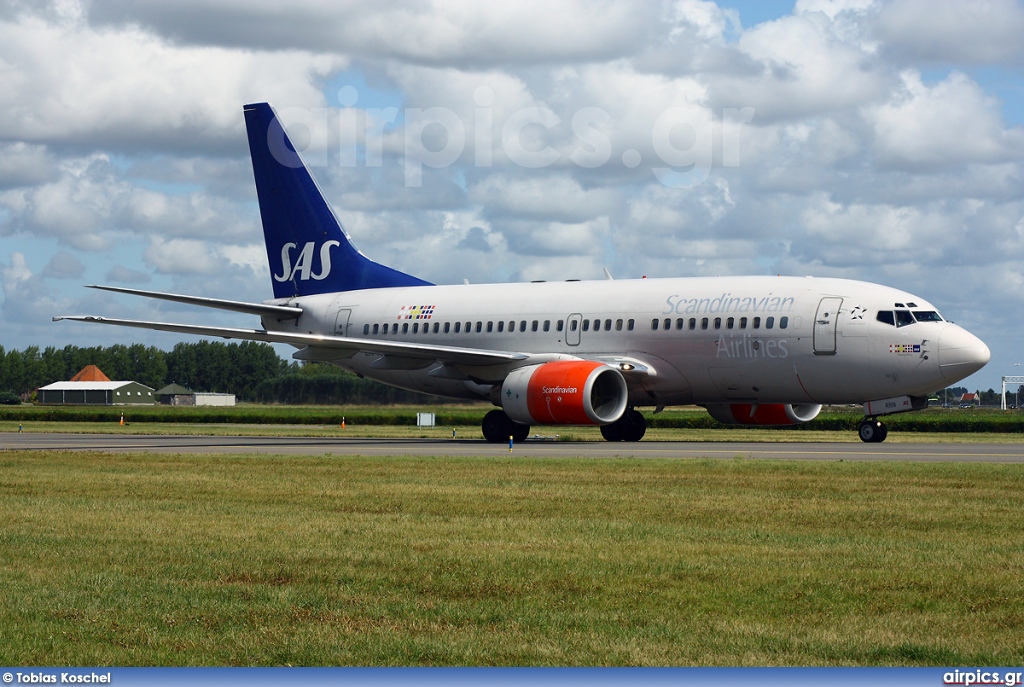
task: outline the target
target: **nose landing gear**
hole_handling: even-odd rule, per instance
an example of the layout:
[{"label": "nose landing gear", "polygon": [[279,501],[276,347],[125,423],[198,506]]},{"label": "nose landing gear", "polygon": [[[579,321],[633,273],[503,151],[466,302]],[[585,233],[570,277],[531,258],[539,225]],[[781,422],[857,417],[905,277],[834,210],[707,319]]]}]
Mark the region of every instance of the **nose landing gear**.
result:
[{"label": "nose landing gear", "polygon": [[866,418],[860,422],[858,429],[858,435],[863,442],[870,443],[879,443],[885,440],[887,433],[887,426],[876,418]]}]

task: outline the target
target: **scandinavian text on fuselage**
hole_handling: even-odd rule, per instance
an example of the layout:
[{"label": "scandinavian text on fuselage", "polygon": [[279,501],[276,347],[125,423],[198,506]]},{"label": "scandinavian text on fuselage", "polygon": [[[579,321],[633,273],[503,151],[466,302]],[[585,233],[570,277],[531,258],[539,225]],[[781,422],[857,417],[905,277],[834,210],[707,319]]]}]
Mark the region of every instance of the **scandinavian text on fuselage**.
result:
[{"label": "scandinavian text on fuselage", "polygon": [[661,313],[665,315],[676,314],[686,314],[767,313],[790,312],[795,308],[795,298],[790,296],[777,296],[771,293],[763,296],[734,296],[730,293],[725,293],[714,298],[686,298],[676,294],[670,295],[665,299],[666,307]]}]

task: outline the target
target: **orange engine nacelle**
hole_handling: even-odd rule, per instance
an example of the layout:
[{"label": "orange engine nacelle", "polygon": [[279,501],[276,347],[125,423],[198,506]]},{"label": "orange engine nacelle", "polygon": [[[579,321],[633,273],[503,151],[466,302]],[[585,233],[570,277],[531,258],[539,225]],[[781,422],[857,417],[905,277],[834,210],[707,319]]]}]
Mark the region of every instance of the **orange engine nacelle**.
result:
[{"label": "orange engine nacelle", "polygon": [[507,376],[501,388],[501,407],[513,421],[524,424],[609,424],[619,419],[625,410],[628,396],[625,380],[618,370],[603,363],[588,361],[557,361],[516,369]]},{"label": "orange engine nacelle", "polygon": [[781,426],[800,424],[814,419],[823,407],[819,404],[762,404],[734,403],[732,404],[709,404],[704,406],[712,417],[722,423],[734,425]]}]

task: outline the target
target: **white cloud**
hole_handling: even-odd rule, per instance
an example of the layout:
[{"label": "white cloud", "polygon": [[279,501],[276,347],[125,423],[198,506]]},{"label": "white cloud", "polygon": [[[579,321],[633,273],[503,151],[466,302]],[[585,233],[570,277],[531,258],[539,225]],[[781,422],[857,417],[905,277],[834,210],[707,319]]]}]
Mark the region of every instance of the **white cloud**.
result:
[{"label": "white cloud", "polygon": [[997,105],[991,96],[987,96],[977,84],[961,73],[954,72],[945,80],[932,87],[925,86],[918,71],[907,71],[902,73],[903,87],[893,93],[889,102],[866,109],[866,116],[875,133],[875,154],[883,165],[927,167],[931,169],[947,165],[974,162],[991,163],[1020,159],[1024,148],[1024,129],[1007,130],[1003,125]]},{"label": "white cloud", "polygon": [[286,6],[272,0],[241,3],[229,1],[183,0],[177,3],[100,1],[89,7],[92,20],[116,25],[138,22],[164,36],[192,44],[346,52],[364,59],[380,58],[434,65],[534,64],[576,59],[609,59],[629,52],[636,42],[644,38],[657,14],[657,6],[618,1],[586,2],[579,0],[529,0],[511,3],[478,3],[471,0],[410,3],[394,0],[377,2],[372,5],[323,3],[315,0],[292,1]]},{"label": "white cloud", "polygon": [[146,273],[141,271],[128,268],[121,265],[116,265],[106,273],[105,277],[106,281],[133,284],[145,284],[152,281],[151,277]]},{"label": "white cloud", "polygon": [[36,15],[25,13],[0,21],[0,104],[5,116],[0,122],[0,136],[34,142],[70,142],[87,146],[111,146],[128,149],[168,149],[185,146],[195,150],[206,146],[239,150],[240,112],[242,103],[270,99],[313,108],[324,101],[313,81],[344,65],[343,59],[300,51],[266,52],[175,46],[135,26],[90,28],[81,17],[54,23]]},{"label": "white cloud", "polygon": [[881,5],[876,22],[876,32],[884,42],[885,50],[901,60],[969,64],[1019,64],[1024,55],[1024,43],[1019,39],[1024,33],[1024,7],[1013,0],[977,0],[937,4],[926,0],[892,0]]},{"label": "white cloud", "polygon": [[85,265],[76,257],[65,251],[57,251],[43,269],[42,273],[42,277],[64,279],[80,279],[85,273]]}]

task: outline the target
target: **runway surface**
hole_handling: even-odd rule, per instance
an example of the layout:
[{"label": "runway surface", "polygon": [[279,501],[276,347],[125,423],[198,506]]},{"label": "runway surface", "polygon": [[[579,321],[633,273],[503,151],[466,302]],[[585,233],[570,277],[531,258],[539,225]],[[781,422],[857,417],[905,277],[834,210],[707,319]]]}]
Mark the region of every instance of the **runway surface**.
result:
[{"label": "runway surface", "polygon": [[[720,458],[819,460],[879,460],[1024,463],[1024,443],[972,443],[960,444],[938,443],[780,443],[670,442],[647,441],[635,443],[526,441],[513,447],[512,455],[546,457]],[[89,450],[127,452],[131,451],[185,453],[261,453],[311,455],[378,455],[509,456],[508,446],[489,444],[480,440],[275,437],[233,437],[36,433],[0,433],[0,450]]]}]

